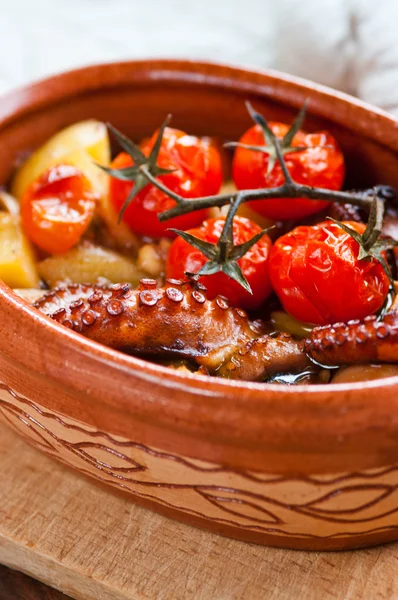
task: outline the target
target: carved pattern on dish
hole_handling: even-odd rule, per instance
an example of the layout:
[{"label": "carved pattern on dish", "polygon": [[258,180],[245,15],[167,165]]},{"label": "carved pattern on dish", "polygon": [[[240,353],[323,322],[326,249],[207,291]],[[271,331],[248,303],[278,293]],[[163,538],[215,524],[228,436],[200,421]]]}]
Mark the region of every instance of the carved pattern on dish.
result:
[{"label": "carved pattern on dish", "polygon": [[20,435],[54,458],[100,481],[161,505],[215,522],[267,534],[319,539],[355,536],[398,529],[398,465],[358,472],[315,476],[291,477],[236,470],[166,452],[88,427],[77,421],[49,411],[17,393],[6,385],[0,383],[0,418],[12,426]]}]

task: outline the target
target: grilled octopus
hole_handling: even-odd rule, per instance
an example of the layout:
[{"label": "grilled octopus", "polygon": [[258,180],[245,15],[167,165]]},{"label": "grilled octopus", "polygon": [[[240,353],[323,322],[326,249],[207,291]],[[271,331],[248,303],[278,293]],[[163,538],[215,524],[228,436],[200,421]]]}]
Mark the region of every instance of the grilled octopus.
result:
[{"label": "grilled octopus", "polygon": [[305,350],[309,357],[319,364],[326,366],[336,366],[354,364],[381,363],[391,363],[398,362],[398,313],[394,311],[385,316],[381,321],[377,321],[376,317],[372,316],[368,317],[363,321],[351,321],[346,324],[342,323],[315,328],[305,342]]},{"label": "grilled octopus", "polygon": [[74,284],[49,291],[33,305],[59,323],[94,340],[110,347],[148,356],[167,357],[174,356],[195,362],[210,373],[237,380],[263,381],[281,373],[299,373],[312,365],[334,366],[375,362],[398,362],[398,311],[397,306],[379,322],[372,316],[362,322],[354,321],[314,328],[306,340],[298,341],[286,333],[266,334],[263,324],[250,321],[244,311],[229,306],[224,297],[207,300],[203,286],[168,279],[163,287],[158,287],[156,280],[142,279],[138,289],[131,289],[127,283],[107,286]]},{"label": "grilled octopus", "polygon": [[398,363],[398,284],[395,282],[396,294],[388,313],[380,321],[374,316],[368,316],[363,321],[352,320],[347,323],[337,323],[314,328],[304,344],[305,351],[312,360],[324,366],[336,366],[356,364],[383,363]]},{"label": "grilled octopus", "polygon": [[265,379],[278,372],[293,372],[301,370],[309,361],[298,342],[285,334],[275,337],[265,335],[261,324],[250,322],[245,312],[238,308],[231,308],[222,296],[212,300],[207,299],[203,288],[175,280],[168,280],[163,287],[158,287],[156,280],[142,279],[138,289],[132,290],[128,284],[106,286],[74,284],[48,292],[33,305],[59,323],[96,341],[117,349],[125,349],[133,353],[163,357],[175,356],[193,361],[206,368],[209,373],[218,373],[236,379],[256,380]]}]

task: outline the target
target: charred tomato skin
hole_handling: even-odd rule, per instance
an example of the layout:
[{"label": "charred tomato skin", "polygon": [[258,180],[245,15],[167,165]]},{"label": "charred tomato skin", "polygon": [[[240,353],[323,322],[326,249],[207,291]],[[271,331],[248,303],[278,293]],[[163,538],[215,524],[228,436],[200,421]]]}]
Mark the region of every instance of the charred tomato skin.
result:
[{"label": "charred tomato skin", "polygon": [[[306,147],[304,151],[285,153],[284,158],[294,183],[332,190],[340,190],[344,181],[345,169],[343,155],[334,137],[328,132],[309,133],[299,130],[293,139],[291,146],[298,147]],[[233,160],[232,172],[234,182],[238,189],[255,189],[280,187],[284,182],[284,176],[280,165],[277,160],[269,176],[267,174],[269,155],[265,153],[238,147],[235,152]],[[329,204],[321,200],[279,198],[277,199],[253,201],[248,202],[254,210],[263,216],[275,220],[299,219],[316,213],[326,208]],[[258,125],[254,125],[244,133],[238,142],[249,145],[264,146],[264,139],[262,131]],[[276,136],[281,140],[288,130],[288,125],[277,122],[269,122],[270,127]]]},{"label": "charred tomato skin", "polygon": [[[270,278],[273,288],[286,311],[298,320],[316,325],[322,325],[364,318],[380,310],[389,291],[390,282],[380,263],[375,258],[358,260],[359,244],[337,224],[327,221],[314,226],[299,226],[276,241],[271,252],[270,265]],[[364,233],[365,224],[349,221],[344,223],[359,233]]]},{"label": "charred tomato skin", "polygon": [[[217,194],[220,189],[223,177],[221,156],[218,150],[210,140],[189,135],[177,129],[166,128],[164,134],[157,162],[160,167],[175,171],[158,177],[169,189],[183,197],[192,199],[203,196]],[[174,207],[176,202],[156,187],[149,184],[137,194],[125,212],[123,219],[135,234],[156,238],[165,237],[176,237],[168,228],[175,228],[184,230],[200,225],[206,217],[208,211],[202,210],[174,218],[162,223],[158,218],[158,214]],[[115,210],[119,212],[133,188],[134,184],[111,177],[110,182],[110,197]],[[113,169],[125,168],[133,165],[133,159],[127,154],[122,151],[113,161],[111,165]],[[153,136],[140,144],[141,149],[146,156],[150,154],[157,136],[157,131]]]},{"label": "charred tomato skin", "polygon": [[[207,289],[207,298],[212,299],[219,295],[226,297],[231,305],[246,309],[255,309],[260,307],[272,292],[269,276],[269,260],[272,243],[268,235],[264,235],[238,262],[252,290],[252,295],[238,283],[221,272],[201,277],[200,282],[204,284]],[[185,272],[196,273],[208,260],[200,251],[194,248],[180,237],[173,241],[169,252],[166,264],[166,277],[174,279],[186,279]],[[190,229],[189,233],[201,239],[214,244],[218,241],[225,223],[225,217],[206,220],[201,227]],[[234,217],[233,236],[235,245],[244,243],[261,231],[260,227],[252,221],[243,217]]]}]

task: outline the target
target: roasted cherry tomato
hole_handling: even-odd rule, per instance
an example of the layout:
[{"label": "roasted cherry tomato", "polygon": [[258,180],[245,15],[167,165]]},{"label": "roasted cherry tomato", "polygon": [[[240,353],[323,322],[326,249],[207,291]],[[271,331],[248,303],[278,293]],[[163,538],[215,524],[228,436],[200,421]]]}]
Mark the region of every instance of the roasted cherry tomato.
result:
[{"label": "roasted cherry tomato", "polygon": [[[270,258],[270,277],[272,285],[286,311],[300,321],[315,324],[329,324],[356,319],[362,319],[377,312],[382,306],[389,290],[389,280],[380,263],[374,259],[366,259],[358,260],[359,244],[347,233],[333,222],[323,222],[314,226],[299,226],[289,233],[281,237],[275,243]],[[344,223],[361,234],[365,228],[364,224],[351,221]]]},{"label": "roasted cherry tomato", "polygon": [[21,218],[23,227],[27,235],[38,247],[51,254],[63,253],[72,248],[79,240],[88,227],[94,214],[97,197],[88,179],[75,167],[71,165],[60,165],[51,168],[34,181],[26,190],[21,200]]},{"label": "roasted cherry tomato", "polygon": [[[284,157],[289,171],[295,183],[333,190],[340,190],[344,179],[344,159],[335,139],[328,132],[322,132],[310,134],[300,130],[294,137],[291,146],[309,148],[299,152],[286,153]],[[277,160],[271,172],[267,177],[269,157],[266,153],[238,147],[235,152],[232,171],[235,184],[238,189],[253,189],[278,187],[283,184],[284,178],[280,164]],[[279,198],[277,199],[250,202],[253,209],[265,217],[276,220],[300,219],[318,212],[326,207],[328,203],[302,198],[293,199]],[[254,125],[239,139],[240,143],[259,146],[264,145],[264,138],[260,126]],[[272,122],[268,124],[276,136],[281,139],[288,132],[288,125]]]},{"label": "roasted cherry tomato", "polygon": [[[175,172],[158,177],[171,190],[186,198],[195,198],[203,196],[217,194],[222,184],[222,164],[219,152],[209,140],[188,135],[182,131],[166,127],[164,134],[158,158],[158,165],[167,169],[174,169]],[[175,201],[154,186],[148,185],[138,193],[125,212],[123,219],[135,233],[151,237],[176,237],[168,228],[177,228],[183,230],[200,225],[206,216],[206,211],[199,211],[171,219],[166,222],[160,222],[157,214],[175,206]],[[111,178],[110,189],[111,200],[116,210],[119,212],[132,189],[132,183]],[[118,169],[130,166],[134,163],[128,154],[121,153],[114,160],[111,166]],[[150,140],[141,144],[141,151],[148,156],[154,144],[157,134],[156,132]]]},{"label": "roasted cherry tomato", "polygon": [[[268,236],[264,235],[238,262],[244,275],[249,283],[253,293],[252,295],[248,292],[238,283],[221,272],[201,277],[200,281],[207,287],[207,297],[212,299],[218,295],[226,296],[232,305],[243,308],[250,309],[258,308],[272,292],[268,274],[269,266],[269,258],[272,242]],[[185,272],[197,273],[208,260],[199,250],[194,248],[179,236],[172,244],[168,254],[166,266],[166,277],[176,279],[186,279]],[[192,235],[213,244],[218,241],[225,223],[225,218],[219,218],[206,220],[201,227],[189,230]],[[262,230],[258,225],[246,218],[235,216],[233,228],[234,245],[243,244]]]}]

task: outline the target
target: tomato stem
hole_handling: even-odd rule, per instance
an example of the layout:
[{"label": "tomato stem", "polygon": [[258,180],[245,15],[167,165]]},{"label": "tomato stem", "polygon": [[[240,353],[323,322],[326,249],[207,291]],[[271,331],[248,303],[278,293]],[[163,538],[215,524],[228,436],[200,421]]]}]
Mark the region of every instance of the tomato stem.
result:
[{"label": "tomato stem", "polygon": [[227,260],[230,252],[234,246],[233,233],[233,220],[241,203],[242,199],[239,193],[235,200],[231,201],[230,208],[226,217],[225,223],[218,243],[220,251],[219,256],[219,261],[225,263]]},{"label": "tomato stem", "polygon": [[306,198],[312,200],[321,200],[343,204],[347,203],[370,209],[373,197],[369,197],[369,189],[360,192],[346,191],[337,191],[311,187],[297,184],[293,181],[290,183],[285,183],[281,186],[274,188],[266,188],[251,190],[242,190],[234,193],[217,195],[198,198],[192,200],[186,199],[172,192],[161,182],[151,175],[145,172],[145,175],[151,183],[171,197],[177,202],[176,206],[159,214],[159,220],[163,222],[175,217],[208,208],[216,207],[220,208],[229,204],[240,196],[242,204],[248,201],[267,200],[278,198]]}]

